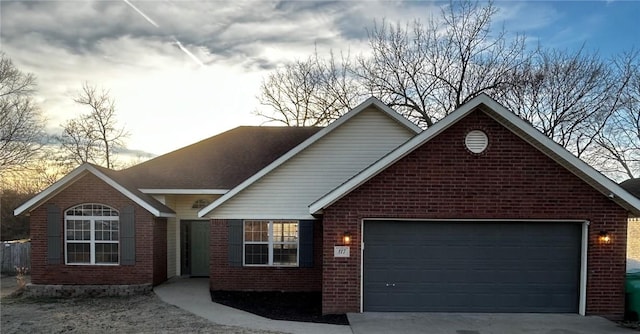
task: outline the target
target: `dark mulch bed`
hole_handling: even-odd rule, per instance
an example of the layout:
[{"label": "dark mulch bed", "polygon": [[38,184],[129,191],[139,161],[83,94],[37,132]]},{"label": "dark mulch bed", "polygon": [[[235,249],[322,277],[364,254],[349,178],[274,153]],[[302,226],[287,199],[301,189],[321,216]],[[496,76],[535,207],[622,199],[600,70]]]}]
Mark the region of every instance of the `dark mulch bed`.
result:
[{"label": "dark mulch bed", "polygon": [[330,315],[322,315],[321,308],[321,292],[254,292],[232,291],[211,291],[211,297],[214,302],[222,304],[268,318],[276,320],[283,320],[348,325],[348,320],[346,314]]}]

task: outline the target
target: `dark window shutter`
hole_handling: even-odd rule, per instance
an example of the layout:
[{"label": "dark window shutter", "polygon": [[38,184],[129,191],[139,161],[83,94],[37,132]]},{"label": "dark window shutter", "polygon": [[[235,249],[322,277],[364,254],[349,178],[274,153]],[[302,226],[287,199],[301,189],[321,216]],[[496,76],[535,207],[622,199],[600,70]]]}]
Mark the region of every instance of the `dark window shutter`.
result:
[{"label": "dark window shutter", "polygon": [[122,209],[120,216],[120,230],[121,234],[120,245],[120,252],[121,256],[120,263],[122,265],[135,265],[136,260],[135,251],[135,214],[133,206],[127,206]]},{"label": "dark window shutter", "polygon": [[228,259],[230,266],[237,267],[242,266],[243,262],[243,220],[227,220],[228,228]]},{"label": "dark window shutter", "polygon": [[62,251],[61,224],[61,212],[60,208],[53,204],[49,204],[47,207],[47,258],[48,264],[60,264],[62,259],[61,257]]},{"label": "dark window shutter", "polygon": [[312,220],[301,220],[299,223],[299,267],[313,267],[314,263],[313,241],[314,235],[313,237],[314,221]]}]

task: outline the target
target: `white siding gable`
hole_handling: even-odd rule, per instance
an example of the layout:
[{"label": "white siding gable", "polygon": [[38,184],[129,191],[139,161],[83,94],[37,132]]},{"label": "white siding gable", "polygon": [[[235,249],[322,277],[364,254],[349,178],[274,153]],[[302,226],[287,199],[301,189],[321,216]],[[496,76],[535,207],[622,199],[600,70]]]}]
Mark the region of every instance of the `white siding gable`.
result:
[{"label": "white siding gable", "polygon": [[415,135],[414,132],[375,107],[371,106],[364,110],[270,172],[210,212],[206,217],[220,219],[312,219],[308,206],[312,203]]}]

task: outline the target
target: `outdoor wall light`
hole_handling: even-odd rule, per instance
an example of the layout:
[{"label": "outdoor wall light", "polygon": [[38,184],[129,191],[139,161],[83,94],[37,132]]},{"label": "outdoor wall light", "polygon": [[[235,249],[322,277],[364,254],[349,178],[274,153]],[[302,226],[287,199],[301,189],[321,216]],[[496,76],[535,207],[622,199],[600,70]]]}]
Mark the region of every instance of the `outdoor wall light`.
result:
[{"label": "outdoor wall light", "polygon": [[609,244],[613,241],[612,240],[610,233],[607,231],[600,231],[598,236],[598,240],[600,244]]},{"label": "outdoor wall light", "polygon": [[348,232],[344,232],[342,236],[342,241],[344,245],[346,245],[350,244],[351,240],[352,237],[350,232],[346,231]]}]

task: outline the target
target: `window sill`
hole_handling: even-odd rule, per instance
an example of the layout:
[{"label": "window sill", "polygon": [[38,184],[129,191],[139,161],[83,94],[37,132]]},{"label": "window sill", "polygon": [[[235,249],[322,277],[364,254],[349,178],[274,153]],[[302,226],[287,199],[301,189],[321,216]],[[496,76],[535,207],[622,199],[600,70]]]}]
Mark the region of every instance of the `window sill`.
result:
[{"label": "window sill", "polygon": [[103,263],[96,264],[86,263],[65,263],[65,265],[72,266],[120,266],[120,264],[118,263],[113,264]]},{"label": "window sill", "polygon": [[298,265],[245,265],[247,264],[243,265],[243,268],[261,268],[280,269],[287,269],[292,268],[296,269],[301,267]]}]

